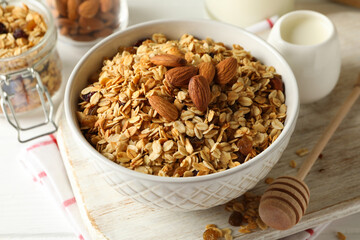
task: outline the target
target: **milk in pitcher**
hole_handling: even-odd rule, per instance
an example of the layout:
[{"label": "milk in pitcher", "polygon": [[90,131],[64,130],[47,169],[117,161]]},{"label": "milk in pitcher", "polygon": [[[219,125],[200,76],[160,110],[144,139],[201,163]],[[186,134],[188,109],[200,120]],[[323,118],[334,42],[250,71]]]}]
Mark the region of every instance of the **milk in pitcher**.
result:
[{"label": "milk in pitcher", "polygon": [[286,41],[293,44],[304,45],[313,45],[318,44],[324,41],[328,38],[330,34],[330,30],[328,26],[320,19],[312,16],[302,16],[304,17],[295,18],[286,23],[281,26],[281,37]]}]

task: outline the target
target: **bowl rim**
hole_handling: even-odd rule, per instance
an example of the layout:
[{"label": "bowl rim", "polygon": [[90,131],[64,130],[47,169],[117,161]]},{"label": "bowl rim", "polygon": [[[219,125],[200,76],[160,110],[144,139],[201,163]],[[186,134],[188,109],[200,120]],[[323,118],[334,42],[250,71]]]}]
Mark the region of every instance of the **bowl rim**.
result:
[{"label": "bowl rim", "polygon": [[[67,83],[64,99],[64,105],[66,120],[70,129],[84,149],[88,150],[94,161],[100,161],[118,173],[129,175],[137,179],[160,183],[177,184],[201,182],[218,179],[227,176],[234,174],[255,164],[265,155],[275,150],[276,147],[286,140],[287,136],[292,133],[291,128],[296,122],[299,111],[299,97],[298,88],[295,77],[289,65],[277,50],[264,40],[254,34],[249,32],[242,28],[229,24],[206,19],[162,19],[144,22],[134,25],[111,35],[102,40],[90,49],[79,61],[74,68]],[[141,173],[124,167],[108,159],[96,150],[86,139],[83,135],[72,117],[73,113],[70,111],[72,103],[70,101],[70,94],[72,86],[75,81],[75,77],[78,71],[89,56],[95,52],[99,46],[118,38],[118,36],[131,32],[139,28],[149,27],[153,25],[164,24],[170,24],[178,23],[205,24],[211,24],[219,28],[226,26],[228,28],[233,28],[234,31],[240,31],[244,34],[255,39],[268,48],[271,54],[275,55],[284,66],[289,69],[290,78],[293,82],[294,88],[292,93],[294,100],[294,106],[295,110],[293,115],[287,117],[287,123],[278,138],[268,147],[262,152],[250,160],[236,167],[224,171],[201,176],[189,177],[165,177]]]}]

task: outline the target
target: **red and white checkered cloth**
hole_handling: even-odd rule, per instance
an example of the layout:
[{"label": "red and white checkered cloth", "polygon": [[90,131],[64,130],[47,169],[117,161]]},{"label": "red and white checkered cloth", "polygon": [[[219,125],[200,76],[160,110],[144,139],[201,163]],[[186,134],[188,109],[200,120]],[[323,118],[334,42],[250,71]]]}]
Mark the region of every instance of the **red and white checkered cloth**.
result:
[{"label": "red and white checkered cloth", "polygon": [[324,224],[323,224],[313,228],[308,229],[304,231],[299,232],[290,236],[280,239],[281,240],[314,240],[327,226],[331,223],[329,222]]},{"label": "red and white checkered cloth", "polygon": [[24,167],[31,175],[34,182],[41,185],[46,193],[53,199],[56,205],[61,211],[73,229],[76,236],[81,240],[89,240],[91,239],[82,221],[78,207],[69,181],[62,160],[57,144],[56,138],[52,135],[50,135],[33,141],[23,149],[19,157],[20,161]]},{"label": "red and white checkered cloth", "polygon": [[[21,163],[31,174],[34,182],[42,185],[46,193],[50,195],[67,220],[72,227],[76,236],[81,240],[90,240],[89,234],[82,221],[78,207],[69,181],[63,163],[54,135],[50,135],[33,141],[24,148],[19,157]],[[326,228],[329,223],[294,234],[280,240],[313,240]]]}]

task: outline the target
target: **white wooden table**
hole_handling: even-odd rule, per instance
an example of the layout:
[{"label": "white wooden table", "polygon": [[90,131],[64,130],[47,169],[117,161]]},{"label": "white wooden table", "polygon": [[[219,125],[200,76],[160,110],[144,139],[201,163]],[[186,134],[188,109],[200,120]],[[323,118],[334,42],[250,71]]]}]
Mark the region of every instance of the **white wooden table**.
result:
[{"label": "white wooden table", "polygon": [[[16,157],[22,145],[17,142],[16,137],[16,133],[7,123],[4,118],[0,117],[0,231],[0,239],[24,239],[28,240],[41,239],[51,240],[55,239],[62,240],[70,240],[77,239],[73,234],[71,229],[48,197],[38,185],[34,184],[17,160]],[[182,18],[204,18],[203,0],[150,0],[129,0],[130,20],[130,25],[149,20],[156,19],[173,17]],[[334,222],[317,238],[320,240],[336,240],[336,231],[341,231],[350,239],[360,239],[360,214],[356,214]],[[67,79],[76,63],[86,51],[86,48],[77,48],[60,43],[58,43],[58,47],[63,63],[63,69],[64,79]],[[35,117],[31,117],[26,122],[32,122],[38,119]]]}]

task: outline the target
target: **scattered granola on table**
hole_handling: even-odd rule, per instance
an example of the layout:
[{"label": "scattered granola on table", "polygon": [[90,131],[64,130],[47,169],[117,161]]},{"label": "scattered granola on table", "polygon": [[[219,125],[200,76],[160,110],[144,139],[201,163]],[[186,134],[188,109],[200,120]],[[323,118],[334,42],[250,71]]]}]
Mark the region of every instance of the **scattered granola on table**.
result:
[{"label": "scattered granola on table", "polygon": [[296,168],[297,164],[296,161],[292,160],[289,162],[289,166],[292,168]]},{"label": "scattered granola on table", "polygon": [[[247,192],[241,197],[237,200],[234,200],[226,204],[227,210],[232,209],[232,213],[229,218],[229,223],[234,226],[240,226],[239,231],[241,233],[250,233],[259,229],[262,230],[266,230],[268,227],[260,218],[258,210],[260,202],[261,197],[249,192]],[[236,216],[241,219],[237,225],[232,224],[234,216]]]},{"label": "scattered granola on table", "polygon": [[268,184],[270,184],[274,182],[274,178],[269,177],[265,179],[265,183]]},{"label": "scattered granola on table", "polygon": [[[234,199],[226,204],[225,205],[225,210],[231,212],[228,222],[231,226],[235,227],[239,227],[239,232],[243,234],[247,234],[259,230],[266,230],[268,227],[260,218],[258,210],[260,202],[261,196],[258,196],[250,192],[246,192],[244,195],[237,199]],[[227,233],[230,235],[228,238],[223,234],[222,236],[221,234],[226,228],[221,230],[217,228],[215,224],[210,224],[206,226],[206,230],[203,235],[204,240],[217,239],[223,239],[220,237],[224,237],[227,239],[232,239],[231,230]],[[218,237],[216,238],[210,238],[212,237]]]},{"label": "scattered granola on table", "polygon": [[203,234],[203,239],[206,240],[218,240],[222,239],[227,240],[232,240],[233,238],[231,234],[233,234],[232,233],[231,229],[228,228],[220,229],[214,224],[209,224],[204,228],[206,229]]},{"label": "scattered granola on table", "polygon": [[308,154],[309,152],[310,151],[306,148],[301,148],[297,150],[296,153],[299,157],[302,157]]},{"label": "scattered granola on table", "polygon": [[337,232],[337,238],[340,240],[346,240],[346,236],[341,232]]},{"label": "scattered granola on table", "polygon": [[118,53],[113,58],[105,59],[100,73],[91,77],[91,84],[82,90],[77,114],[81,129],[89,142],[102,154],[109,159],[127,168],[144,173],[161,176],[184,177],[205,175],[222,171],[238,166],[259,154],[275,141],[283,129],[286,116],[286,106],[281,77],[273,67],[264,65],[236,43],[230,48],[211,39],[201,40],[185,33],[179,40],[169,40],[162,34],[153,34],[152,39],[143,39],[133,46],[121,47]]}]

